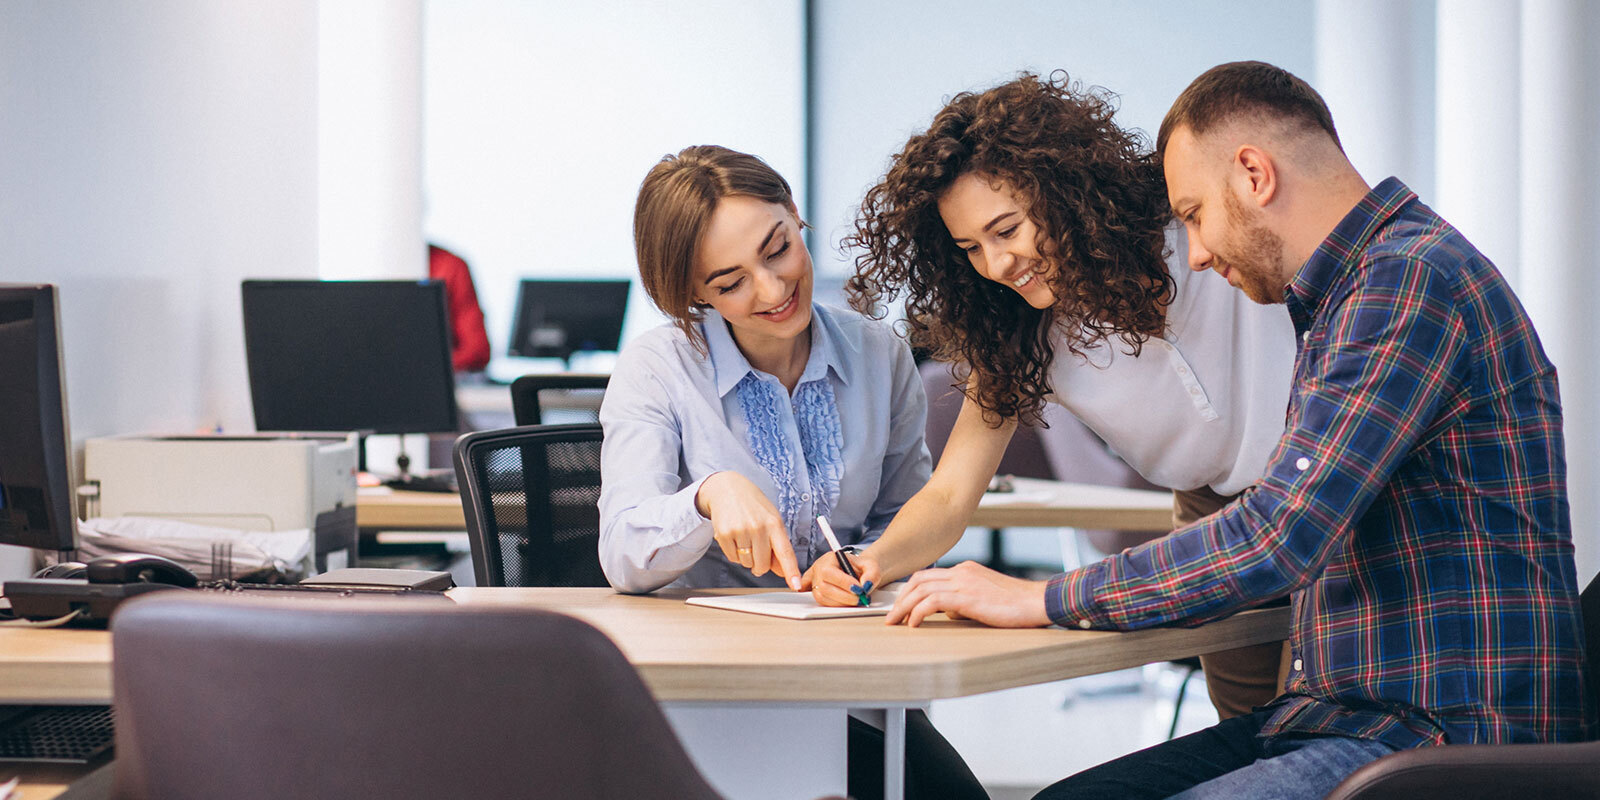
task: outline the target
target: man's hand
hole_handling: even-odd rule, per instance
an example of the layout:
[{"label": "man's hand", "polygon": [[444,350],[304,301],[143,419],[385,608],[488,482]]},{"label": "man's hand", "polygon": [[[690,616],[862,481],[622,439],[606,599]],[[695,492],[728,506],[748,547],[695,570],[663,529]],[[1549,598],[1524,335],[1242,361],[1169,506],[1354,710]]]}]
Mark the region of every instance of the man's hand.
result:
[{"label": "man's hand", "polygon": [[928,616],[942,611],[953,619],[968,618],[996,627],[1037,627],[1049,625],[1044,599],[1046,583],[1009,577],[971,561],[947,569],[933,568],[915,573],[901,591],[887,618],[887,624],[905,624],[915,628]]}]

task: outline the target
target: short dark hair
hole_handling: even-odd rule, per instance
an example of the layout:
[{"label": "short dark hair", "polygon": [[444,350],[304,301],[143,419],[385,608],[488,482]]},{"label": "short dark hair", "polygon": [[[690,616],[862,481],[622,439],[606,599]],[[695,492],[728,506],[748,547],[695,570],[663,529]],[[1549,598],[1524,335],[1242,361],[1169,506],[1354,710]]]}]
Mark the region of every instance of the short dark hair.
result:
[{"label": "short dark hair", "polygon": [[1330,113],[1322,97],[1307,83],[1284,69],[1260,61],[1242,61],[1223,64],[1209,69],[1194,80],[1177,99],[1161,123],[1156,145],[1156,156],[1163,157],[1170,137],[1177,128],[1188,127],[1196,137],[1239,116],[1253,114],[1295,124],[1305,129],[1324,131],[1342,151],[1342,147]]}]

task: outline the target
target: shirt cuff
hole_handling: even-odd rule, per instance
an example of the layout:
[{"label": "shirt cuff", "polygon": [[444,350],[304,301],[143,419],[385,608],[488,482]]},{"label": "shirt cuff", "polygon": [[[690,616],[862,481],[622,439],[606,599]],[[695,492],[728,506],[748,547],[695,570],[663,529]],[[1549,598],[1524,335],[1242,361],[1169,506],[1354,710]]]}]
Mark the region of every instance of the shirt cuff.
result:
[{"label": "shirt cuff", "polygon": [[1115,627],[1108,616],[1099,607],[1094,598],[1104,579],[1104,561],[1065,573],[1059,574],[1049,580],[1045,595],[1046,611],[1053,623],[1063,627],[1079,629],[1107,629]]}]

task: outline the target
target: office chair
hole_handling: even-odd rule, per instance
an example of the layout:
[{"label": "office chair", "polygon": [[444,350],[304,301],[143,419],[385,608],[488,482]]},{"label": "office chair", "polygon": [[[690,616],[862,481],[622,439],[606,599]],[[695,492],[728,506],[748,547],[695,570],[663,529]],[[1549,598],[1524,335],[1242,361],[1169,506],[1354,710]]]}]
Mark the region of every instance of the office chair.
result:
[{"label": "office chair", "polygon": [[[1329,794],[1327,800],[1483,800],[1511,797],[1561,798],[1600,797],[1600,741],[1557,744],[1453,745],[1417,748],[1388,755],[1359,768]],[[1600,731],[1600,644],[1600,576],[1595,577],[1581,593],[1582,624],[1586,641],[1585,688],[1590,699],[1591,731]]]},{"label": "office chair", "polygon": [[607,636],[583,621],[549,611],[517,607],[464,608],[442,598],[246,598],[194,592],[169,592],[149,603],[131,602],[119,612],[113,636],[117,760],[113,796],[125,800],[278,800],[282,798],[390,798],[509,797],[575,800],[665,797],[711,800],[720,797],[701,776],[637,673]]},{"label": "office chair", "polygon": [[598,398],[593,396],[602,393],[607,387],[610,375],[590,374],[558,373],[525,375],[515,380],[511,386],[512,402],[515,424],[519,426],[544,424],[544,406],[540,400],[541,393],[549,393],[552,400],[563,395],[570,401],[559,407],[574,416],[584,416],[586,421],[598,421]]},{"label": "office chair", "polygon": [[593,423],[570,425],[535,425],[466,434],[457,441],[454,457],[477,586],[608,586],[598,559],[601,425]]}]

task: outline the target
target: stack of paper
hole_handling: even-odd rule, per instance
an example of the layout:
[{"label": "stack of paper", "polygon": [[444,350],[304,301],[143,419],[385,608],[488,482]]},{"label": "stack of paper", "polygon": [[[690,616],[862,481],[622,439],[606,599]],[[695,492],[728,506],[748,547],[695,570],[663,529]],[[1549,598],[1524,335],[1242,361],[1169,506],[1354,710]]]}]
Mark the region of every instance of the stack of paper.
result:
[{"label": "stack of paper", "polygon": [[693,605],[802,620],[847,617],[886,615],[905,582],[897,582],[881,588],[871,593],[871,606],[837,607],[817,605],[810,592],[779,591],[747,594],[691,597],[685,601]]}]

